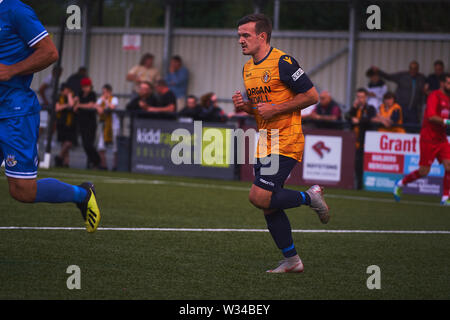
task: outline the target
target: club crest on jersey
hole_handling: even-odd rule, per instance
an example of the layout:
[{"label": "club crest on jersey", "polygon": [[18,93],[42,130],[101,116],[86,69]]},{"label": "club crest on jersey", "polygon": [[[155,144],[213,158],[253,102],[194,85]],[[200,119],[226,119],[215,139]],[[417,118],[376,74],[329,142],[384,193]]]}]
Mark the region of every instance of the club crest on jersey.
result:
[{"label": "club crest on jersey", "polygon": [[264,71],[264,73],[262,77],[262,81],[265,83],[268,83],[271,79],[271,75],[269,70],[265,70],[267,71]]},{"label": "club crest on jersey", "polygon": [[15,160],[15,156],[13,155],[8,155],[5,162],[8,167],[13,167],[17,164],[17,160]]}]

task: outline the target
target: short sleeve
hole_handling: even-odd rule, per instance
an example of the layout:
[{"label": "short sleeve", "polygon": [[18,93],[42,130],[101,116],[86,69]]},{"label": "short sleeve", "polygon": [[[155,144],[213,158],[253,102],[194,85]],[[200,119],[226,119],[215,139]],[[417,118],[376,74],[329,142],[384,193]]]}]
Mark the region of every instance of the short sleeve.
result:
[{"label": "short sleeve", "polygon": [[288,55],[282,55],[279,60],[279,68],[280,80],[287,86],[295,93],[304,93],[311,89],[314,85],[313,84],[307,75],[294,58]]},{"label": "short sleeve", "polygon": [[113,97],[111,101],[111,104],[115,106],[118,106],[119,102],[118,98],[117,97]]},{"label": "short sleeve", "polygon": [[21,39],[25,41],[29,47],[32,47],[48,35],[47,31],[37,17],[35,13],[29,6],[22,4],[17,7],[13,12],[14,16],[12,20],[14,25],[15,30],[17,31]]},{"label": "short sleeve", "polygon": [[437,108],[439,101],[437,94],[434,92],[430,94],[427,100],[426,108],[425,113],[425,117],[428,118],[432,117],[433,116],[440,116],[437,112]]}]

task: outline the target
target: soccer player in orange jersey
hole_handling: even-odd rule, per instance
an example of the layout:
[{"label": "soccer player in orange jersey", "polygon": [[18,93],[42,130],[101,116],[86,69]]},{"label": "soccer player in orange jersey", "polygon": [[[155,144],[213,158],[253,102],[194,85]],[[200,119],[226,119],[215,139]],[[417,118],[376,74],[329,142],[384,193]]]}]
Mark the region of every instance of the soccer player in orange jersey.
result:
[{"label": "soccer player in orange jersey", "polygon": [[446,129],[450,122],[450,74],[442,74],[440,77],[440,89],[433,91],[428,97],[422,127],[420,134],[420,154],[419,169],[408,174],[396,183],[393,190],[394,198],[398,201],[400,200],[402,187],[420,178],[427,176],[429,172],[434,159],[436,159],[443,164],[445,171],[441,204],[446,206],[450,205],[449,195],[450,193],[450,144],[447,138]]},{"label": "soccer player in orange jersey", "polygon": [[[236,91],[232,98],[236,109],[244,111],[255,117],[260,135],[256,156],[256,162],[254,166],[255,178],[249,194],[249,199],[252,204],[263,211],[270,232],[277,246],[282,252],[284,259],[279,266],[267,272],[279,273],[290,272],[303,272],[303,264],[297,253],[293,242],[291,228],[285,209],[308,205],[317,213],[322,223],[327,223],[329,219],[329,209],[323,198],[323,188],[317,185],[313,186],[305,192],[290,190],[283,187],[285,181],[296,164],[302,160],[304,145],[304,139],[301,123],[301,110],[317,102],[318,94],[313,84],[294,58],[275,48],[271,47],[270,40],[272,27],[270,19],[262,14],[252,14],[242,18],[238,23],[239,41],[243,54],[253,57],[244,65],[243,75],[248,101],[243,98],[241,91]],[[269,169],[274,163],[278,163],[278,171],[269,173]]]}]

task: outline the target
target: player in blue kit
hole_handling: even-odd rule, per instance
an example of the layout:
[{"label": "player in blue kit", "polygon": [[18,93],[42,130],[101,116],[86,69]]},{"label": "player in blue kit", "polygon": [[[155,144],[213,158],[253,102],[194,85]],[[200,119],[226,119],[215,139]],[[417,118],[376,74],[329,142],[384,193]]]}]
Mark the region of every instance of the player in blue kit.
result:
[{"label": "player in blue kit", "polygon": [[39,114],[40,106],[35,93],[30,88],[33,74],[46,68],[58,59],[58,53],[47,32],[31,8],[18,0],[0,0],[0,162],[5,161],[5,172],[9,186],[10,195],[16,200],[26,203],[37,203],[41,202],[54,203],[74,202],[81,211],[88,232],[94,232],[98,227],[100,220],[100,212],[97,204],[95,191],[93,183],[85,182],[78,186],[70,185],[51,178],[37,180],[37,170],[38,166],[37,145],[40,119]]}]

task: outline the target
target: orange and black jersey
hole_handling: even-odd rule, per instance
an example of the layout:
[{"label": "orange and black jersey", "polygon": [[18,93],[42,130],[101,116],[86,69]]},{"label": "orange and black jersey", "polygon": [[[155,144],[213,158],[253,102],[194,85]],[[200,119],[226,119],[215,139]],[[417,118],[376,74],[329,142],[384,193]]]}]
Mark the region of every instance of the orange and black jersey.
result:
[{"label": "orange and black jersey", "polygon": [[[312,82],[294,58],[275,48],[271,48],[268,54],[263,59],[255,63],[252,58],[243,66],[243,76],[246,93],[248,99],[252,105],[259,132],[267,132],[267,140],[260,138],[257,151],[256,157],[260,158],[272,153],[280,154],[301,161],[303,152],[304,140],[301,123],[301,111],[297,110],[291,113],[279,115],[267,120],[262,119],[256,111],[256,107],[258,103],[265,103],[272,104],[275,109],[279,103],[280,104],[292,99],[296,95],[300,93],[305,93],[313,87]],[[271,130],[278,130],[278,144],[271,143],[272,137]]]}]

